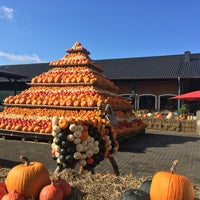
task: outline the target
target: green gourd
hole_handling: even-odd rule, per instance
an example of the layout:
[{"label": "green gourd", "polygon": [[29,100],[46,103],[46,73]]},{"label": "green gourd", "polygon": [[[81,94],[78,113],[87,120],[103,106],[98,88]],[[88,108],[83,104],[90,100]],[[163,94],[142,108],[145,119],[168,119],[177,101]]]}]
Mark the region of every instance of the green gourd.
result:
[{"label": "green gourd", "polygon": [[128,190],[123,193],[122,192],[121,200],[150,200],[150,195],[143,191],[136,189],[130,189]]},{"label": "green gourd", "polygon": [[153,180],[145,180],[141,185],[139,189],[140,190],[146,192],[148,194],[150,194],[150,188],[152,181]]}]

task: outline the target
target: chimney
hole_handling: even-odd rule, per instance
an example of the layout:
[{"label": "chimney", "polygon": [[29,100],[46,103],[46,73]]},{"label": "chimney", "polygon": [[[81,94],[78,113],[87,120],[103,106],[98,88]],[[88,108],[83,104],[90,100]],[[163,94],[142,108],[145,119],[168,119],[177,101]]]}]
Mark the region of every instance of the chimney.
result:
[{"label": "chimney", "polygon": [[186,62],[190,62],[190,56],[191,52],[190,51],[186,51],[185,50],[184,55],[183,61]]}]

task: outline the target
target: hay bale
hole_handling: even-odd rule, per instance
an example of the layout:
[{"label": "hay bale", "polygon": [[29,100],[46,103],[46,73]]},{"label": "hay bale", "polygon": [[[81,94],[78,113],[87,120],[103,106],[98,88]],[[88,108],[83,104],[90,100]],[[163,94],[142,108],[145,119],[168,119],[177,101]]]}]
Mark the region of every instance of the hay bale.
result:
[{"label": "hay bale", "polygon": [[183,120],[182,122],[181,120],[182,130],[183,132],[192,133],[196,133],[197,125],[196,126],[196,121],[194,120]]},{"label": "hay bale", "polygon": [[179,120],[176,120],[170,119],[170,126],[169,131],[174,131],[179,132],[181,129],[180,130],[181,124]]},{"label": "hay bale", "polygon": [[148,119],[146,125],[147,123],[147,128],[150,129],[152,129],[154,124],[153,125],[153,120],[154,119],[150,118]]},{"label": "hay bale", "polygon": [[68,181],[72,187],[72,193],[68,200],[101,200],[105,199],[104,200],[108,199],[111,200],[115,200],[120,199],[122,193],[127,190],[127,189],[132,188],[138,189],[143,181],[147,179],[145,177],[141,178],[137,178],[130,174],[125,176],[116,176],[112,174],[96,174],[92,175],[91,173],[81,174],[79,174],[73,170],[71,170],[67,169],[60,173],[61,177],[62,178]]},{"label": "hay bale", "polygon": [[153,129],[158,130],[162,130],[162,119],[154,119],[153,128]]},{"label": "hay bale", "polygon": [[161,128],[165,131],[168,131],[169,127],[169,124],[167,120],[163,120],[162,123],[162,127],[164,128]]}]

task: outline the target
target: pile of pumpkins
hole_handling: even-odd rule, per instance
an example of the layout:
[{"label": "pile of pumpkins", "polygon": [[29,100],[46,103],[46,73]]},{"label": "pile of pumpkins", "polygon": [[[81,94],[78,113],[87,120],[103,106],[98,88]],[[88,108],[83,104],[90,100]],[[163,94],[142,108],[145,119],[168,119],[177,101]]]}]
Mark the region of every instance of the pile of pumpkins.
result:
[{"label": "pile of pumpkins", "polygon": [[58,87],[39,86],[35,87],[32,87],[23,91],[19,94],[5,98],[4,103],[7,104],[17,105],[19,104],[23,105],[25,104],[34,106],[38,105],[43,106],[71,106],[84,108],[87,107],[98,107],[103,103],[107,104],[108,103],[112,105],[113,109],[122,108],[126,108],[127,110],[131,110],[131,104],[123,99],[122,97],[118,96],[113,93],[109,93],[105,90],[101,89],[101,92],[98,87],[90,86],[68,86]]},{"label": "pile of pumpkins", "polygon": [[85,65],[89,66],[93,69],[94,69],[99,72],[102,72],[103,70],[101,66],[94,61],[89,57],[90,53],[87,49],[82,46],[80,42],[75,42],[75,43],[72,47],[67,49],[68,54],[65,55],[65,56],[58,60],[50,62],[50,66],[52,67],[63,66],[70,66]]},{"label": "pile of pumpkins", "polygon": [[161,119],[165,119],[163,118],[169,119],[174,118],[174,116],[173,112],[169,111],[170,112],[143,112],[141,111],[137,113],[137,117],[142,118],[148,118]]},{"label": "pile of pumpkins", "polygon": [[58,175],[56,175],[51,179],[47,169],[42,163],[38,162],[30,162],[27,157],[21,156],[21,159],[24,160],[24,164],[19,164],[12,168],[8,173],[6,178],[4,182],[0,182],[0,200],[26,200],[31,199],[48,200],[52,200],[54,199],[59,200],[63,200],[63,198],[70,196],[71,192],[71,185],[67,181],[63,179]]},{"label": "pile of pumpkins", "polygon": [[[69,122],[74,121],[80,122],[80,120],[83,121],[92,122],[95,126],[99,126],[107,121],[99,116],[103,112],[100,110],[83,110],[85,109],[77,110],[60,109],[36,108],[32,109],[28,108],[12,107],[6,107],[0,116],[0,129],[19,131],[28,132],[40,133],[45,134],[51,134],[52,130],[52,120],[53,116],[59,117],[64,116],[68,118]],[[124,111],[114,111],[114,113],[117,118],[117,125],[115,128],[117,135],[121,135],[133,132],[133,133],[138,132],[146,127],[145,123],[140,119],[135,117],[134,113],[130,111],[122,112]],[[16,114],[10,114],[14,112]]]},{"label": "pile of pumpkins", "polygon": [[168,119],[183,120],[192,120],[196,118],[192,116],[193,115],[185,114],[180,115],[176,112],[167,111],[159,112],[143,112],[141,111],[137,113],[137,117],[141,119],[144,118],[159,119]]},{"label": "pile of pumpkins", "polygon": [[[38,75],[31,80],[31,84],[46,83],[63,83],[61,84],[70,83],[82,83],[99,85],[110,88],[114,90],[116,90],[119,88],[113,84],[110,80],[105,78],[101,73],[95,72],[93,71],[95,70],[90,69],[86,66],[72,66],[74,67],[60,68],[62,67],[54,68],[52,69],[47,72],[43,72],[43,73]],[[62,77],[64,76],[65,78]]]}]

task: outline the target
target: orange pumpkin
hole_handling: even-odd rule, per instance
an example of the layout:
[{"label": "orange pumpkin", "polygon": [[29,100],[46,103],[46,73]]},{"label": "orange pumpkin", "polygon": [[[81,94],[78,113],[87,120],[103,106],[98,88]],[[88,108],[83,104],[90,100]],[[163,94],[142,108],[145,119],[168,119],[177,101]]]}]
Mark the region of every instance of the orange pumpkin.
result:
[{"label": "orange pumpkin", "polygon": [[3,196],[7,194],[6,190],[4,188],[0,187],[0,198],[1,200]]},{"label": "orange pumpkin", "polygon": [[52,184],[47,185],[44,187],[42,189],[39,196],[39,200],[55,200],[53,199],[59,200],[63,200],[63,192],[61,188],[59,188],[58,183],[56,183],[53,179],[51,183]]},{"label": "orange pumpkin", "polygon": [[60,117],[60,118],[58,122],[59,127],[62,129],[63,129],[67,128],[68,124],[68,122],[66,118],[64,117]]},{"label": "orange pumpkin", "polygon": [[87,130],[83,130],[85,131],[82,131],[82,134],[80,138],[82,141],[86,141],[87,140],[89,135]]},{"label": "orange pumpkin", "polygon": [[187,177],[177,174],[175,174],[175,170],[177,163],[178,165],[178,160],[175,160],[171,168],[170,172],[157,172],[153,177],[150,189],[150,199],[153,200],[193,200],[194,198],[194,191],[192,183],[189,181]]},{"label": "orange pumpkin", "polygon": [[65,180],[63,179],[59,176],[55,179],[55,181],[58,185],[59,189],[60,187],[63,192],[63,196],[66,197],[70,196],[71,192],[72,189],[70,184]]},{"label": "orange pumpkin", "polygon": [[6,190],[7,190],[7,188],[5,182],[0,182],[0,188],[2,188]]},{"label": "orange pumpkin", "polygon": [[21,194],[14,190],[9,193],[3,196],[4,197],[0,200],[25,200],[25,199]]},{"label": "orange pumpkin", "polygon": [[27,157],[21,156],[20,158],[25,161],[25,164],[21,164],[17,165],[10,170],[5,181],[7,187],[7,191],[10,192],[14,190],[15,190],[23,195],[26,199],[39,197],[39,194],[42,188],[47,185],[51,182],[50,179],[48,171],[44,165],[42,163],[38,162],[30,162]]}]

